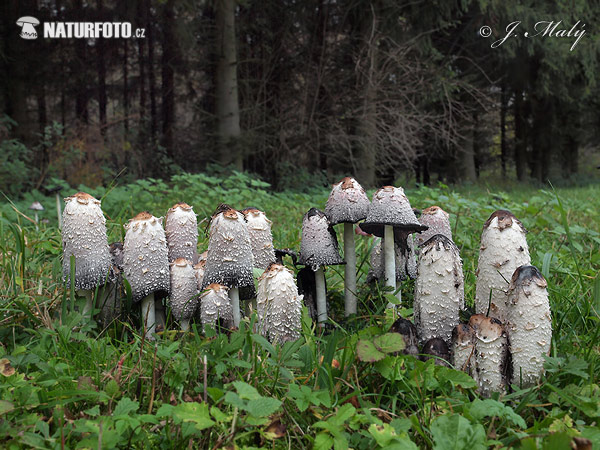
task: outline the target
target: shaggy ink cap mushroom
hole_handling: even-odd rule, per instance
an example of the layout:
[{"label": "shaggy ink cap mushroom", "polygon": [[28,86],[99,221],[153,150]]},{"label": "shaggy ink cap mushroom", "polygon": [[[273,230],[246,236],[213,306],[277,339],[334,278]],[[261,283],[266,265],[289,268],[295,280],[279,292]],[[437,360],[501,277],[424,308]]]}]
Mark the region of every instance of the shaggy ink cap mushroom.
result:
[{"label": "shaggy ink cap mushroom", "polygon": [[528,387],[535,385],[544,373],[544,355],[549,355],[552,336],[552,321],[546,281],[538,269],[534,266],[520,266],[514,272],[508,292],[507,329],[512,359],[512,384]]},{"label": "shaggy ink cap mushroom", "polygon": [[437,234],[441,234],[452,240],[452,232],[449,218],[449,214],[438,206],[430,206],[422,211],[418,220],[421,224],[429,227],[430,228],[415,236],[417,245],[421,245],[433,236]]},{"label": "shaggy ink cap mushroom", "polygon": [[413,323],[408,320],[404,318],[400,317],[393,323],[388,332],[397,333],[401,335],[403,339],[405,346],[401,353],[407,355],[411,355],[416,356],[419,352],[418,345],[417,330]]},{"label": "shaggy ink cap mushroom", "polygon": [[301,244],[300,247],[299,264],[310,267],[313,271],[317,271],[321,266],[345,264],[339,253],[337,238],[334,231],[325,214],[321,211],[315,208],[311,208],[305,215],[303,219]]},{"label": "shaggy ink cap mushroom", "polygon": [[254,267],[265,270],[271,263],[276,262],[276,256],[273,244],[273,238],[271,230],[272,223],[263,212],[255,208],[247,208],[242,211],[246,220],[254,259]]},{"label": "shaggy ink cap mushroom", "polygon": [[168,295],[170,288],[170,278],[167,246],[165,232],[162,226],[162,218],[158,218],[147,212],[141,212],[132,219],[125,225],[126,231],[123,248],[124,257],[123,262],[125,277],[131,286],[132,298],[134,302],[138,302],[151,294]]},{"label": "shaggy ink cap mushroom", "polygon": [[228,329],[234,326],[233,311],[228,294],[229,288],[226,286],[214,283],[207,286],[205,291],[201,295],[200,300],[200,317],[203,328],[206,332],[206,327],[211,326],[216,328],[220,326]]},{"label": "shaggy ink cap mushroom", "polygon": [[451,341],[452,364],[456,370],[461,370],[467,373],[471,374],[472,361],[474,361],[474,357],[475,333],[473,328],[468,324],[463,324],[459,324],[453,329]]},{"label": "shaggy ink cap mushroom", "polygon": [[179,258],[184,258],[191,262],[197,262],[197,257],[198,229],[197,218],[191,206],[185,203],[178,203],[168,210],[165,221],[165,230],[169,255],[169,261],[172,262]]},{"label": "shaggy ink cap mushroom", "polygon": [[206,264],[206,260],[200,260],[198,263],[193,266],[195,277],[197,282],[197,286],[198,290],[202,290]]},{"label": "shaggy ink cap mushroom", "polygon": [[450,353],[448,347],[446,343],[443,339],[439,338],[431,338],[424,344],[422,352],[422,360],[426,361],[432,358],[435,358],[435,365],[449,367]]},{"label": "shaggy ink cap mushroom", "polygon": [[365,219],[368,214],[370,203],[365,191],[359,183],[353,178],[349,177],[345,177],[339,182],[334,184],[325,207],[325,213],[329,220],[332,226],[342,223],[349,223],[353,224]]},{"label": "shaggy ink cap mushroom", "polygon": [[478,391],[484,397],[489,397],[494,392],[504,392],[506,385],[506,369],[508,353],[507,340],[507,336],[503,324],[498,319],[478,314],[471,316],[469,324],[474,329],[475,343],[474,360],[472,364],[472,368],[471,373],[478,385]]},{"label": "shaggy ink cap mushroom", "polygon": [[90,291],[105,283],[111,271],[111,256],[109,249],[106,228],[106,220],[101,208],[101,202],[87,193],[79,192],[74,195],[66,198],[63,214],[62,240],[63,246],[63,278],[70,286],[70,262],[71,256],[75,256],[75,278],[74,283],[75,289]]},{"label": "shaggy ink cap mushroom", "polygon": [[198,291],[195,273],[190,261],[184,258],[177,258],[171,265],[171,294],[169,298],[169,303],[174,318],[180,322],[181,327],[185,332],[189,327],[189,322],[195,314],[198,307],[199,302],[197,298]]},{"label": "shaggy ink cap mushroom", "polygon": [[[395,258],[396,282],[402,282],[408,278],[413,279],[417,279],[417,261],[416,256],[417,252],[414,243],[415,242],[414,235],[408,236],[406,250],[403,251],[399,245],[395,245]],[[370,268],[367,277],[367,283],[377,280],[383,280],[384,276],[384,255],[383,240],[379,239],[371,251],[370,260]]]}]

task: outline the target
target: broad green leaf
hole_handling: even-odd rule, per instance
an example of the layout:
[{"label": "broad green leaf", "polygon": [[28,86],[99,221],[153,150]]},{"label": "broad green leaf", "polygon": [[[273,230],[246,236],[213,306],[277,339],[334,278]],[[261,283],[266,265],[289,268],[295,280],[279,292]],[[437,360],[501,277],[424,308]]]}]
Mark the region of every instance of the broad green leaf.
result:
[{"label": "broad green leaf", "polygon": [[122,416],[120,415],[126,416],[132,413],[137,411],[139,407],[139,403],[132,400],[127,397],[123,397],[118,403],[115,408],[113,412],[113,416]]},{"label": "broad green leaf", "polygon": [[207,403],[187,402],[176,406],[173,411],[173,416],[184,422],[193,422],[196,429],[201,430],[211,427],[215,422],[210,419],[208,407]]},{"label": "broad green leaf", "polygon": [[314,443],[313,450],[329,450],[333,447],[334,443],[333,439],[329,434],[323,433],[319,433],[316,437]]},{"label": "broad green leaf", "polygon": [[473,425],[468,419],[457,414],[440,416],[434,420],[430,428],[434,441],[434,450],[460,450],[464,449],[477,450],[484,450],[487,448],[486,443],[486,435],[485,430],[481,424],[477,424]]},{"label": "broad green leaf", "polygon": [[281,405],[282,403],[281,401],[274,398],[266,397],[250,400],[247,405],[247,411],[256,417],[267,417],[274,413]]},{"label": "broad green leaf", "polygon": [[0,416],[14,410],[15,409],[13,404],[11,402],[3,400],[0,400]]},{"label": "broad green leaf", "polygon": [[471,404],[468,409],[469,412],[474,419],[479,421],[486,417],[497,417],[506,419],[523,429],[527,428],[526,422],[522,417],[515,413],[511,407],[493,399],[488,399],[482,400],[476,399]]},{"label": "broad green leaf", "polygon": [[368,340],[359,340],[357,343],[357,355],[360,360],[364,362],[375,362],[379,361],[385,357],[385,354],[381,352],[377,349],[372,341]]},{"label": "broad green leaf", "polygon": [[387,333],[380,336],[375,337],[373,341],[374,344],[377,349],[378,350],[384,353],[393,353],[401,351],[405,348],[405,344],[402,336],[398,333]]},{"label": "broad green leaf", "polygon": [[261,396],[256,389],[252,386],[244,382],[240,381],[234,381],[232,384],[234,385],[240,397],[240,398],[250,400],[261,398]]},{"label": "broad green leaf", "polygon": [[451,383],[455,386],[460,386],[464,388],[474,388],[478,385],[473,378],[464,372],[456,370],[442,366],[435,366],[435,371],[437,379],[441,381],[447,381]]}]

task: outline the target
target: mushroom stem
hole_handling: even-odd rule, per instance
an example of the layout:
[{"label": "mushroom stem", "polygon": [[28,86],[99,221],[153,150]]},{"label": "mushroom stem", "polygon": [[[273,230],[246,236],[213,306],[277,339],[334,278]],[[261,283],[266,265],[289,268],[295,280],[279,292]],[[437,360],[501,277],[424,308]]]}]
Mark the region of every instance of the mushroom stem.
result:
[{"label": "mushroom stem", "polygon": [[239,327],[241,316],[240,312],[239,287],[229,289],[229,296],[231,301],[231,305],[233,310],[233,316],[234,326]]},{"label": "mushroom stem", "polygon": [[39,228],[38,223],[39,225],[38,215],[37,210],[34,214],[35,222],[36,232]]},{"label": "mushroom stem", "polygon": [[356,259],[354,233],[354,226],[350,223],[344,223],[344,257],[346,262],[345,271],[345,316],[349,316],[357,313],[356,280]]},{"label": "mushroom stem", "polygon": [[86,302],[83,308],[82,313],[84,316],[88,315],[92,316],[93,314],[93,290],[82,289],[78,291],[78,295],[82,296],[86,298]]},{"label": "mushroom stem", "polygon": [[317,309],[317,320],[320,326],[327,320],[326,290],[325,283],[325,278],[324,274],[323,267],[319,267],[319,268],[315,273],[316,297]]},{"label": "mushroom stem", "polygon": [[190,327],[190,321],[185,319],[182,319],[180,322],[180,327],[182,331],[188,331]]},{"label": "mushroom stem", "polygon": [[58,192],[55,194],[56,200],[57,213],[58,221],[58,228],[61,229],[62,229],[62,217],[61,204],[61,200],[59,195]]},{"label": "mushroom stem", "polygon": [[154,293],[152,293],[145,297],[144,297],[141,303],[141,308],[143,329],[146,339],[150,340],[154,340],[153,336],[152,336],[155,330],[155,323],[156,319],[155,314],[155,304]]},{"label": "mushroom stem", "polygon": [[154,306],[154,310],[155,324],[160,326],[164,329],[162,330],[166,330],[166,318],[165,309],[163,305],[162,300],[156,299],[155,298]]},{"label": "mushroom stem", "polygon": [[[395,259],[394,236],[393,226],[389,225],[385,225],[384,232],[384,238],[383,242],[384,248],[385,286],[392,287],[392,292],[396,291],[396,274]],[[396,295],[400,301],[401,299],[401,292],[399,291]],[[392,308],[394,305],[388,302],[388,308]]]}]

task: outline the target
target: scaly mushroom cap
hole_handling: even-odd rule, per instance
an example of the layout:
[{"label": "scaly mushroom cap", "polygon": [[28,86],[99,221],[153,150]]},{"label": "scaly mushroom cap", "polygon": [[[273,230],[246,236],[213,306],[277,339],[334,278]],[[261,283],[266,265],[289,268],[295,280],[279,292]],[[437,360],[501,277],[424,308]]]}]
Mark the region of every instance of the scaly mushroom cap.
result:
[{"label": "scaly mushroom cap", "polygon": [[[407,239],[407,250],[403,252],[401,246],[395,240],[396,281],[401,282],[408,278],[412,279],[416,279],[417,275],[417,265],[416,252],[414,246],[414,238],[410,234]],[[383,239],[379,239],[371,253],[370,258],[370,268],[367,277],[367,283],[376,280],[384,280],[384,262]]]},{"label": "scaly mushroom cap", "polygon": [[448,367],[450,359],[450,353],[448,347],[446,343],[443,339],[439,338],[431,338],[424,344],[422,352],[423,353],[422,360],[425,361],[430,360],[432,356],[435,357],[435,365],[445,366]]},{"label": "scaly mushroom cap", "polygon": [[339,183],[334,184],[325,207],[325,213],[329,220],[332,226],[342,223],[356,223],[366,218],[369,210],[370,203],[365,191],[359,183],[353,178],[349,177],[345,177]]},{"label": "scaly mushroom cap", "polygon": [[170,286],[170,274],[168,258],[168,252],[165,233],[162,224],[162,218],[157,218],[147,212],[141,212],[125,225],[126,232],[123,249],[124,255],[123,263],[125,276],[131,286],[133,302],[138,302],[151,293],[168,294]]},{"label": "scaly mushroom cap", "polygon": [[174,318],[179,321],[184,320],[190,320],[194,315],[199,305],[199,301],[197,297],[198,292],[197,283],[194,270],[190,262],[184,258],[177,258],[171,265],[171,294],[169,300],[169,304]]},{"label": "scaly mushroom cap", "polygon": [[198,228],[196,215],[192,207],[185,203],[178,203],[168,210],[165,221],[165,229],[169,255],[169,261],[172,262],[179,258],[184,258],[192,262],[196,262],[197,258]]},{"label": "scaly mushroom cap", "polygon": [[207,258],[203,284],[205,286],[216,283],[225,285],[231,288],[237,288],[248,287],[254,290],[253,270],[254,262],[248,229],[242,213],[225,206],[222,211],[218,212],[211,221]]},{"label": "scaly mushroom cap", "polygon": [[197,263],[193,267],[195,273],[195,277],[197,282],[197,286],[198,290],[202,290],[206,264],[206,260],[201,260]]},{"label": "scaly mushroom cap", "polygon": [[504,323],[507,317],[506,294],[508,283],[517,267],[531,263],[526,237],[526,230],[510,211],[499,210],[493,213],[486,222],[483,228],[478,262],[475,305],[477,313],[487,315],[491,292],[491,301],[489,315],[498,319]]},{"label": "scaly mushroom cap", "polygon": [[452,232],[449,218],[449,214],[439,207],[437,206],[432,206],[423,210],[418,220],[421,224],[429,227],[427,230],[415,235],[416,243],[419,246],[424,243],[436,234],[441,234],[452,240]]},{"label": "scaly mushroom cap", "polygon": [[389,332],[397,333],[401,334],[405,344],[405,349],[401,352],[406,355],[411,355],[415,356],[418,355],[419,351],[418,347],[417,330],[413,323],[408,320],[401,317],[395,321],[390,328]]},{"label": "scaly mushroom cap", "polygon": [[451,347],[452,351],[452,360],[454,368],[470,374],[471,373],[472,361],[474,361],[474,347],[475,343],[474,338],[474,330],[469,324],[459,324],[454,329],[452,333]]},{"label": "scaly mushroom cap", "polygon": [[415,215],[405,194],[403,189],[399,187],[385,186],[376,191],[373,197],[366,220],[360,225],[363,231],[380,237],[384,237],[384,229],[385,225],[390,225],[394,227],[395,232],[407,233],[422,232],[428,228],[420,224]]},{"label": "scaly mushroom cap", "polygon": [[442,337],[446,342],[450,342],[454,327],[459,324],[459,311],[464,308],[464,280],[461,260],[458,249],[452,241],[443,235],[436,235],[423,244],[418,264],[418,275],[415,285],[414,310],[415,324],[418,330],[420,341],[424,342],[434,337]]},{"label": "scaly mushroom cap", "polygon": [[216,327],[218,323],[225,328],[230,328],[234,326],[233,317],[233,311],[228,294],[228,287],[220,284],[211,284],[207,286],[206,290],[201,296],[200,312],[201,322],[204,330],[208,326],[212,326]]},{"label": "scaly mushroom cap", "polygon": [[478,384],[478,391],[484,397],[488,397],[494,392],[503,392],[506,387],[507,341],[507,336],[504,327],[500,321],[492,317],[488,317],[481,315],[473,315],[469,322],[474,331],[475,341],[474,364],[472,364],[472,376]]},{"label": "scaly mushroom cap", "polygon": [[270,341],[276,343],[283,344],[288,341],[297,340],[300,336],[302,301],[302,295],[298,295],[298,290],[291,271],[280,264],[271,264],[258,280],[257,301],[257,310],[260,330],[263,334],[268,335]]},{"label": "scaly mushroom cap", "polygon": [[508,303],[507,326],[512,357],[512,383],[526,387],[535,385],[543,374],[544,355],[549,355],[552,335],[552,321],[547,289],[547,282],[537,268],[533,266],[520,266],[513,275],[508,294]]},{"label": "scaly mushroom cap", "polygon": [[247,208],[242,211],[246,220],[250,238],[254,260],[254,267],[262,269],[265,269],[276,260],[271,229],[272,222],[266,217],[265,213],[255,208]]},{"label": "scaly mushroom cap", "polygon": [[326,216],[323,212],[312,207],[303,218],[301,246],[300,247],[299,264],[309,266],[313,271],[317,271],[321,266],[341,264],[345,264],[339,253],[337,237]]},{"label": "scaly mushroom cap", "polygon": [[63,213],[62,241],[63,245],[63,279],[70,285],[70,263],[71,255],[75,256],[75,289],[91,290],[104,283],[110,275],[112,259],[109,250],[106,227],[106,220],[100,206],[101,202],[87,193],[79,192],[74,195],[65,199],[66,204]]}]

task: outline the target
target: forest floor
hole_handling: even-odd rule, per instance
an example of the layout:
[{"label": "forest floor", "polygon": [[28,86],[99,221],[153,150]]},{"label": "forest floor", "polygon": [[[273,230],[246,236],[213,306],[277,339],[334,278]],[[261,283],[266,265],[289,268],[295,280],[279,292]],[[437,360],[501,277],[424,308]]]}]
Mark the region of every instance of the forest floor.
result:
[{"label": "forest floor", "polygon": [[[442,185],[436,188],[408,189],[407,194],[415,209],[438,205],[450,213],[454,239],[463,257],[467,305],[473,303],[479,242],[483,223],[495,209],[510,209],[525,225],[532,259],[548,281],[553,327],[552,350],[546,362],[546,374],[539,385],[525,390],[513,385],[508,393],[483,400],[476,392],[474,380],[464,373],[405,356],[389,356],[376,363],[361,362],[356,355],[356,342],[386,333],[394,318],[385,307],[389,294],[365,282],[373,239],[357,236],[359,316],[343,319],[343,268],[332,266],[326,272],[332,329],[320,334],[304,310],[302,338],[279,348],[251,330],[256,317],[244,318],[239,330],[228,335],[202,334],[194,323],[190,333],[165,332],[155,343],[141,338],[137,308],[126,295],[124,317],[105,328],[83,319],[73,306],[83,304],[62,282],[60,229],[56,225],[55,199],[30,194],[21,201],[0,203],[0,448],[295,448],[390,448],[483,449],[491,447],[577,448],[577,437],[584,437],[600,448],[600,389],[597,376],[600,359],[600,185],[552,190],[518,186],[508,191],[477,186],[452,189]],[[307,194],[270,192],[267,184],[238,173],[225,179],[186,173],[167,182],[148,179],[122,186],[84,190],[102,200],[111,242],[123,240],[123,223],[144,209],[160,217],[177,201],[191,203],[200,220],[208,218],[221,201],[240,209],[251,206],[264,210],[273,223],[275,247],[299,249],[302,216],[311,207],[323,209],[329,192],[324,189]],[[34,198],[45,205],[39,230],[14,208],[29,216],[28,206]],[[404,282],[401,313],[411,319],[413,281]],[[204,222],[200,224],[200,251],[207,248]]]}]

